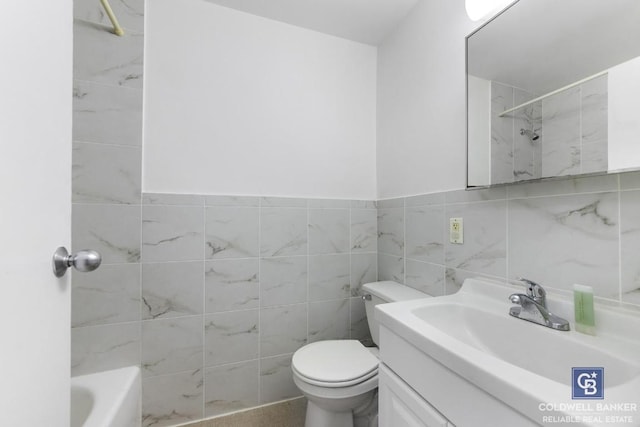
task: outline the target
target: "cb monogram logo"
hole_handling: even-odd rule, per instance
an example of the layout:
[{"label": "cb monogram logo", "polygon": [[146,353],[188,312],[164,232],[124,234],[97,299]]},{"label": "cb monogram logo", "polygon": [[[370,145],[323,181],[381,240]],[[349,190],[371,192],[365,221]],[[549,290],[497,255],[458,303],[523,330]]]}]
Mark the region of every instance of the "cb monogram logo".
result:
[{"label": "cb monogram logo", "polygon": [[572,376],[573,380],[572,385],[572,399],[604,399],[604,367],[574,367],[572,370]]}]

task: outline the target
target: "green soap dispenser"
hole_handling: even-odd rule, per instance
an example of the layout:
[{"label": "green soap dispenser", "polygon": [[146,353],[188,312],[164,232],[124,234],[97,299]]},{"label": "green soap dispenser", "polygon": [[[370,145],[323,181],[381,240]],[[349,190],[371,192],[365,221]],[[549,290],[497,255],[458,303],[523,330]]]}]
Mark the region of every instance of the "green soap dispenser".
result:
[{"label": "green soap dispenser", "polygon": [[579,332],[591,335],[596,335],[593,292],[593,288],[589,286],[575,284],[573,285],[574,295],[575,325],[575,330]]}]

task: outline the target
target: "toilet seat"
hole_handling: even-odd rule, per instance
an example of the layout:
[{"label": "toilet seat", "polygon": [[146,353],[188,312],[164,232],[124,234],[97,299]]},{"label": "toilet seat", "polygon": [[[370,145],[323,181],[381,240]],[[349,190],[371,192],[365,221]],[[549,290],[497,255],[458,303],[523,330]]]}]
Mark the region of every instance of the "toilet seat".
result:
[{"label": "toilet seat", "polygon": [[292,359],[292,369],[302,381],[317,386],[331,388],[347,387],[361,383],[377,375],[379,361],[377,357],[357,340],[329,340],[312,343],[296,351]]}]

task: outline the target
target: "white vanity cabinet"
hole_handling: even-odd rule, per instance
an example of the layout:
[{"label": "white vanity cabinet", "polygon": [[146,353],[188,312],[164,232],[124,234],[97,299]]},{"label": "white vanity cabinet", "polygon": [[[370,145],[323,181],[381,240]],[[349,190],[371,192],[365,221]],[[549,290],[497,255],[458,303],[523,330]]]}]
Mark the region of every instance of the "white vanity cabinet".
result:
[{"label": "white vanity cabinet", "polygon": [[381,324],[380,331],[380,348],[381,364],[379,370],[379,427],[413,426],[444,427],[511,426],[526,427],[538,425],[501,401],[460,376]]},{"label": "white vanity cabinet", "polygon": [[379,370],[379,427],[386,427],[400,426],[413,427],[454,427],[448,420],[419,395],[400,378],[396,375],[385,365],[381,364]]}]

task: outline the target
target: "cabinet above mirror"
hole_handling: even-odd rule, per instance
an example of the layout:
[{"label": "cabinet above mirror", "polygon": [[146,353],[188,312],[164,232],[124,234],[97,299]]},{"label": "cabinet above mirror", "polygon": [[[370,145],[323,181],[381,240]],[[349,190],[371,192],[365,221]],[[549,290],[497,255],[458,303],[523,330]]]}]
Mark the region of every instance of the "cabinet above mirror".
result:
[{"label": "cabinet above mirror", "polygon": [[640,168],[640,0],[518,0],[467,38],[467,187],[478,187],[554,177],[608,172]]}]

